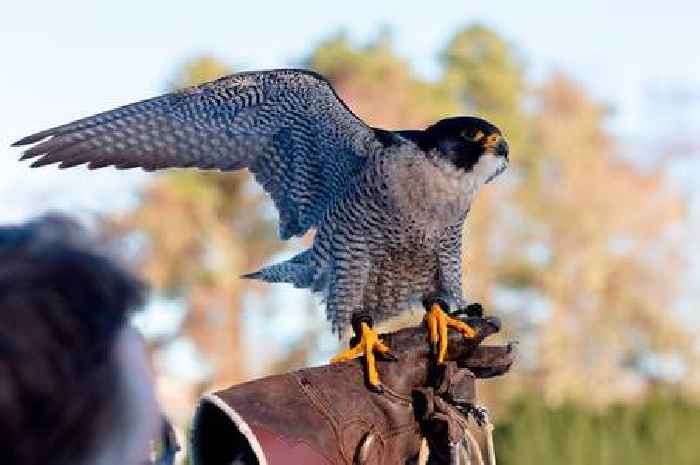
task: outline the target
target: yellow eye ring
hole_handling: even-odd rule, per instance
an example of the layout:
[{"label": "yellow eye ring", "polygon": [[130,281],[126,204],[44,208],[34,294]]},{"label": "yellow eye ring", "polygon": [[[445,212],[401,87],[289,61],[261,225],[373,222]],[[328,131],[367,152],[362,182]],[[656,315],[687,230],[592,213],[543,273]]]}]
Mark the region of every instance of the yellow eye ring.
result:
[{"label": "yellow eye ring", "polygon": [[466,139],[476,142],[478,142],[482,139],[483,139],[485,135],[483,131],[477,129],[477,130],[467,128],[462,131],[460,135]]}]

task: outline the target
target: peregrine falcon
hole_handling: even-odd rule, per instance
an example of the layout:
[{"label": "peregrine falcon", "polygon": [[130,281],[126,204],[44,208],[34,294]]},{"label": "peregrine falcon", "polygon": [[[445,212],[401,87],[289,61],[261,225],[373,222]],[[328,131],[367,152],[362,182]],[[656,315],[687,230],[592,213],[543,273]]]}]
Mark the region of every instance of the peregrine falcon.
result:
[{"label": "peregrine falcon", "polygon": [[[462,308],[466,303],[462,291],[461,250],[463,224],[478,189],[504,171],[508,163],[508,144],[499,129],[484,119],[466,116],[446,118],[422,130],[386,130],[368,126],[347,107],[324,77],[308,70],[286,69],[233,74],[215,81],[121,107],[37,133],[17,141],[14,146],[34,145],[25,150],[22,159],[34,159],[33,168],[58,162],[60,169],[85,164],[91,169],[109,166],[155,170],[172,167],[227,171],[248,168],[272,198],[279,212],[279,235],[285,240],[315,228],[314,245],[290,259],[245,276],[271,282],[284,282],[322,294],[333,331],[342,332],[356,315],[368,315],[356,327],[361,340],[358,346],[335,359],[340,360],[365,353],[367,362],[373,361],[373,351],[389,352],[371,329],[372,321],[382,321],[407,309],[410,302],[437,291],[451,295]],[[434,343],[453,325],[467,337],[472,329],[444,315],[440,305],[431,305],[426,316]],[[378,386],[376,372],[369,382]]]}]

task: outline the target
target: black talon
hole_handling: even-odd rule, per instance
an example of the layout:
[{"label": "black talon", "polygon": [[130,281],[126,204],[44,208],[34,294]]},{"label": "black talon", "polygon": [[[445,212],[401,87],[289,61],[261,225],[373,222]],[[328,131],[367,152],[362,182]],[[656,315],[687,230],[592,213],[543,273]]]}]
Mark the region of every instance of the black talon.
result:
[{"label": "black talon", "polygon": [[465,316],[469,317],[482,318],[484,314],[483,306],[479,303],[473,303],[457,310],[450,315],[453,316]]},{"label": "black talon", "polygon": [[467,315],[474,317],[483,317],[484,315],[484,311],[483,306],[479,303],[473,303],[469,305],[465,308]]}]

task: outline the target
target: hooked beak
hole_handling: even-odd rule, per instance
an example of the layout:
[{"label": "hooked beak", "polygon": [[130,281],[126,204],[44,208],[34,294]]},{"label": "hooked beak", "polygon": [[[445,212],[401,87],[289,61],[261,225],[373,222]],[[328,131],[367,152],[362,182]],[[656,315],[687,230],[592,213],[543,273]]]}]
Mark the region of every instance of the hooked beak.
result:
[{"label": "hooked beak", "polygon": [[502,139],[497,145],[495,148],[495,152],[497,156],[505,158],[507,161],[509,152],[509,148],[508,144],[505,139]]}]

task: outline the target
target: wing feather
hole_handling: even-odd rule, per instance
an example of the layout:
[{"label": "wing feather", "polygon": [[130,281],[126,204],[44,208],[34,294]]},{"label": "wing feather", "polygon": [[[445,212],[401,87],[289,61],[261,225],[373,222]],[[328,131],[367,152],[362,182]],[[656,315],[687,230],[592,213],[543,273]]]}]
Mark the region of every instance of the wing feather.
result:
[{"label": "wing feather", "polygon": [[306,70],[275,70],[234,74],[209,83],[124,106],[31,135],[16,142],[14,146],[34,145],[25,150],[22,159],[34,159],[34,167],[57,163],[61,169],[86,164],[91,169],[113,166],[122,169],[137,167],[152,170],[174,167],[196,167],[202,169],[235,170],[247,167],[272,197],[280,214],[280,234],[284,238],[302,234],[319,222],[323,213],[336,196],[341,195],[365,163],[367,153],[377,141],[373,130],[352,113],[322,76]]}]

